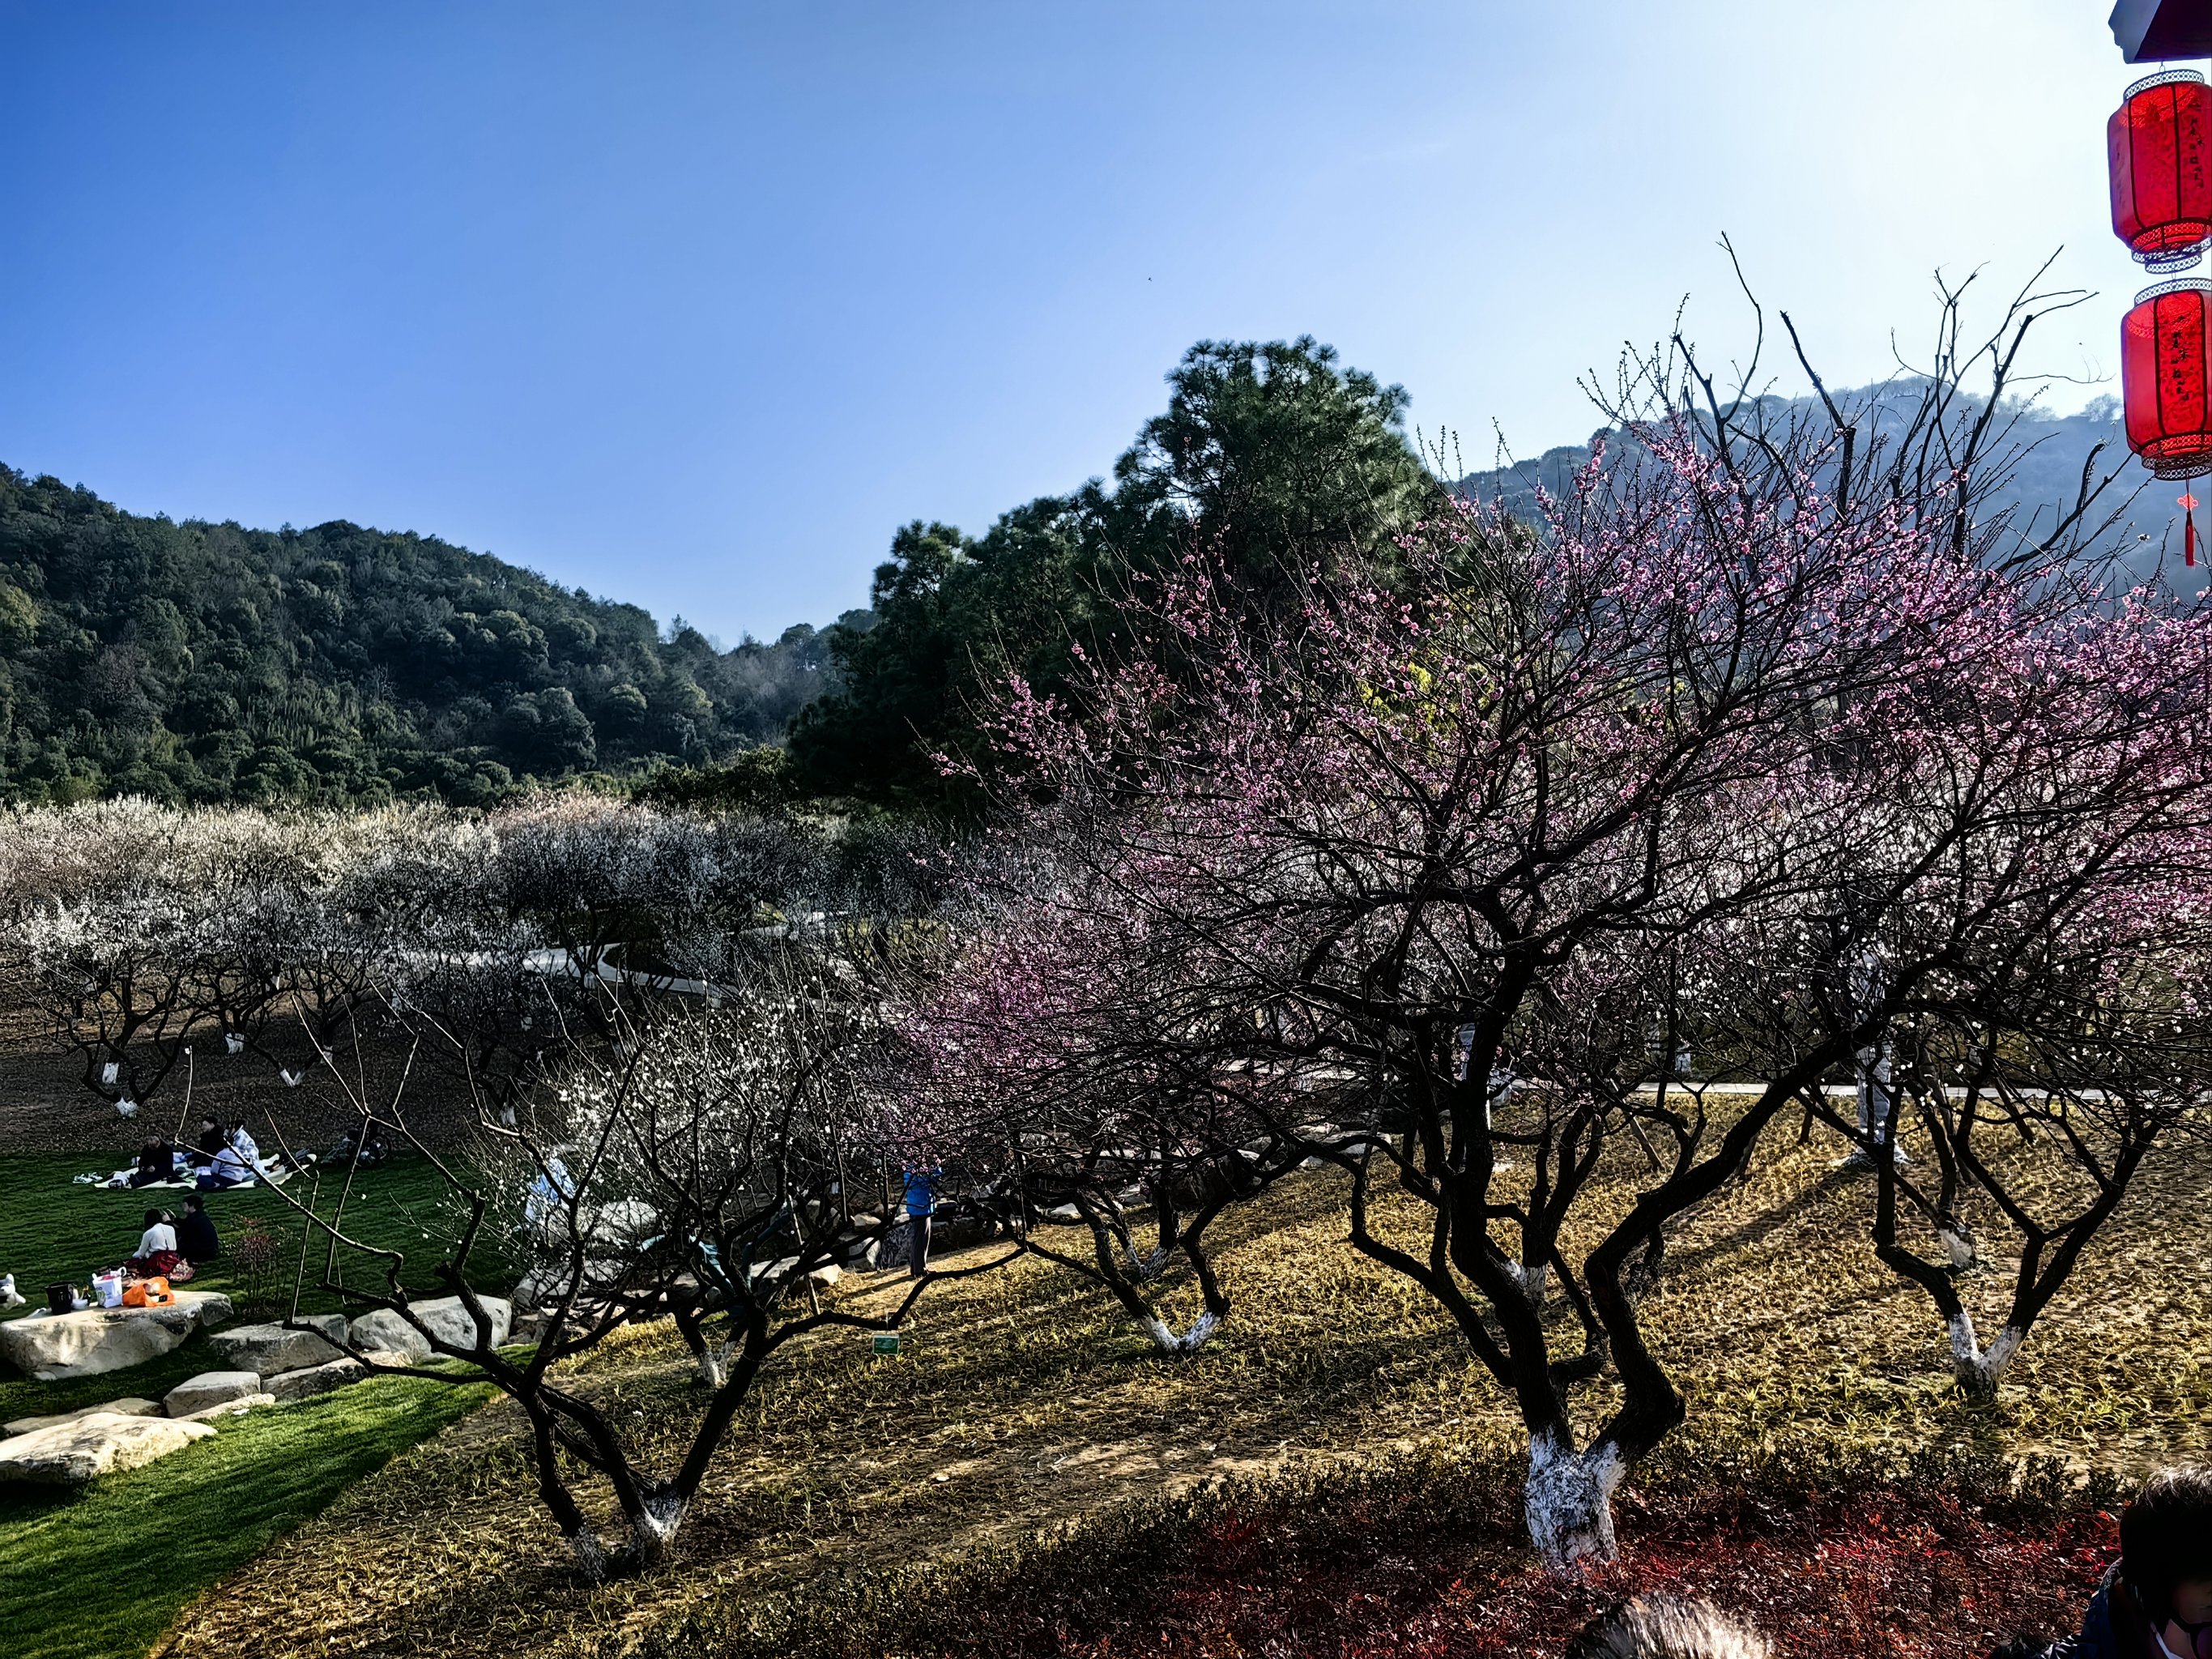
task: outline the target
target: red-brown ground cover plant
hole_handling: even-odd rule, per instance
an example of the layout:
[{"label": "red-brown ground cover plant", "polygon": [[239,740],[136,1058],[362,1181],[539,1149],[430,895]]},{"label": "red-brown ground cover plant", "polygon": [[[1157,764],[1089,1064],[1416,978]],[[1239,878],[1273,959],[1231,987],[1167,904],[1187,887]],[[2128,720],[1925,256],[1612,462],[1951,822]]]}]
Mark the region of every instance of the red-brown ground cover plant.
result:
[{"label": "red-brown ground cover plant", "polygon": [[1451,1659],[1559,1653],[1582,1626],[1620,1598],[1657,1591],[1705,1596],[1755,1621],[1789,1654],[1856,1659],[1977,1659],[2021,1632],[2048,1638],[2071,1631],[2118,1547],[2115,1490],[2069,1486],[2055,1468],[1955,1461],[1902,1468],[1692,1469],[1686,1459],[1623,1492],[1618,1560],[1562,1577],[1530,1557],[1520,1523],[1517,1478],[1505,1458],[1468,1469],[1419,1456],[1375,1471],[1322,1473],[1283,1489],[1223,1488],[1081,1528],[1028,1553],[964,1568],[860,1576],[776,1609],[696,1614],[642,1650],[737,1659],[858,1659],[860,1655],[1254,1659]]}]

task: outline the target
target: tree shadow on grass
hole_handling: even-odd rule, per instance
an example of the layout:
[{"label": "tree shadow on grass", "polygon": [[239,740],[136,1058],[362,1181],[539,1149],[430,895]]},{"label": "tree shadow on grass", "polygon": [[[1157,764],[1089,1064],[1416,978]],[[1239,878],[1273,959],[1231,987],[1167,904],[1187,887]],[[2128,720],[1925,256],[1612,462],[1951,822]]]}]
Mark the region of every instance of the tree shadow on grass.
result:
[{"label": "tree shadow on grass", "polygon": [[186,1601],[276,1538],[322,1510],[342,1489],[479,1403],[483,1391],[394,1378],[371,1380],[295,1405],[253,1412],[200,1441],[149,1466],[101,1479],[78,1493],[52,1497],[14,1492],[0,1501],[0,1607],[6,1607],[10,1659],[106,1659],[148,1651]]}]

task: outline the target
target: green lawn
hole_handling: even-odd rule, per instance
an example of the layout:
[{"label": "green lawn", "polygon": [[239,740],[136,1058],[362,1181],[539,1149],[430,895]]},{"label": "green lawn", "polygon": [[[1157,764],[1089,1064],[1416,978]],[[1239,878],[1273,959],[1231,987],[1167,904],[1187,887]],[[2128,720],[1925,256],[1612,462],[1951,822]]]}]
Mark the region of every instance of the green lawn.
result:
[{"label": "green lawn", "polygon": [[[71,1184],[75,1174],[117,1167],[118,1154],[0,1157],[0,1273],[13,1273],[31,1308],[41,1303],[47,1283],[66,1280],[83,1286],[95,1269],[117,1265],[135,1248],[148,1207],[179,1210],[184,1194],[179,1190],[119,1191]],[[411,1291],[435,1291],[430,1272],[440,1244],[451,1236],[443,1211],[444,1185],[427,1160],[395,1155],[388,1164],[358,1176],[345,1218],[348,1232],[373,1245],[409,1252],[406,1280]],[[228,1255],[204,1267],[189,1288],[222,1291],[240,1303],[240,1318],[281,1318],[289,1305],[307,1225],[291,1211],[284,1194],[309,1198],[311,1177],[301,1175],[279,1193],[261,1188],[206,1194],[207,1205],[227,1251],[247,1218],[257,1218],[285,1239],[289,1247],[259,1306],[245,1305],[246,1290]],[[34,1413],[65,1410],[132,1393],[157,1399],[161,1389],[215,1364],[205,1342],[197,1338],[161,1362],[74,1382],[34,1383],[0,1369],[0,1421]],[[344,1306],[339,1296],[318,1290],[324,1266],[324,1251],[310,1248],[301,1300],[306,1311],[336,1310]],[[331,1211],[338,1182],[325,1180],[320,1195],[320,1212]],[[487,1255],[485,1288],[494,1289],[499,1262]],[[366,1259],[354,1257],[352,1277],[366,1283]]]},{"label": "green lawn", "polygon": [[185,1603],[279,1536],[318,1513],[350,1484],[474,1407],[489,1390],[400,1378],[377,1378],[320,1396],[233,1419],[216,1435],[141,1469],[106,1477],[76,1494],[0,1487],[0,1618],[10,1659],[134,1659],[149,1652]]},{"label": "green lawn", "polygon": [[[283,1534],[324,1509],[344,1487],[479,1403],[487,1389],[384,1377],[300,1402],[227,1420],[220,1433],[147,1468],[101,1480],[80,1494],[0,1486],[0,1624],[9,1658],[98,1659],[145,1654],[185,1602]],[[86,1282],[94,1269],[116,1264],[135,1246],[147,1207],[179,1208],[181,1191],[116,1192],[73,1184],[76,1173],[114,1169],[122,1158],[106,1154],[0,1157],[0,1272],[12,1272],[33,1307],[50,1281]],[[396,1156],[389,1164],[359,1176],[346,1213],[348,1231],[380,1247],[407,1250],[410,1289],[433,1290],[429,1270],[449,1231],[441,1225],[444,1185],[426,1160]],[[128,1395],[155,1399],[184,1378],[223,1364],[205,1337],[148,1364],[72,1382],[39,1383],[0,1367],[0,1419],[84,1407]],[[205,1195],[226,1250],[247,1218],[258,1218],[290,1244],[258,1305],[240,1306],[240,1318],[281,1318],[289,1305],[306,1227],[277,1192],[258,1189]],[[227,1256],[205,1267],[191,1288],[220,1291],[244,1303],[248,1289]],[[308,1311],[339,1309],[342,1298],[319,1289],[324,1253],[310,1249],[301,1302]],[[301,1176],[284,1190],[307,1200],[313,1185]],[[319,1207],[328,1213],[337,1183],[325,1182]]]}]

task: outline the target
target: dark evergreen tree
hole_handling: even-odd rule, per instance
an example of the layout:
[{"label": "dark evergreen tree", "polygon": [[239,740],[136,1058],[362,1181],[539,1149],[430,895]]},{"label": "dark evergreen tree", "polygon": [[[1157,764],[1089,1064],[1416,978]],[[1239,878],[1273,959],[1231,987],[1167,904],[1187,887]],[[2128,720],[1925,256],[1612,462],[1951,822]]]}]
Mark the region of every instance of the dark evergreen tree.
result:
[{"label": "dark evergreen tree", "polygon": [[871,627],[829,630],[845,688],[807,707],[793,728],[792,767],[802,790],[957,812],[974,810],[979,798],[935,758],[981,753],[974,712],[982,695],[1015,671],[1045,690],[1064,683],[1073,644],[1103,650],[1127,611],[1113,601],[1129,582],[1167,568],[1196,543],[1219,546],[1252,603],[1265,606],[1308,568],[1363,561],[1389,579],[1397,536],[1441,501],[1443,489],[1408,446],[1402,429],[1407,393],[1339,364],[1334,350],[1304,337],[1291,343],[1200,343],[1172,373],[1168,410],[1148,422],[1115,466],[1112,485],[1095,479],[1068,497],[1042,497],[1006,514],[978,541],[946,525],[916,521],[899,531],[873,581]]}]

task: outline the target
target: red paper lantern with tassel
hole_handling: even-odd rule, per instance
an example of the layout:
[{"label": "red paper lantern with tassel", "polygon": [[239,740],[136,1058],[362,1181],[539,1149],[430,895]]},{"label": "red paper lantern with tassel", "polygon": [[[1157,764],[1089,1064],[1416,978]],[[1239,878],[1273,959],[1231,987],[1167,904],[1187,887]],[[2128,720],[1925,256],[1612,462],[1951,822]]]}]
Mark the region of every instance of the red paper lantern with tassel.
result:
[{"label": "red paper lantern with tassel", "polygon": [[2212,89],[2195,70],[2172,70],[2147,78],[2129,88],[2121,106],[2108,120],[2107,137],[2112,224],[2116,234],[2146,266],[2156,272],[2193,267],[2212,235]]},{"label": "red paper lantern with tassel", "polygon": [[2160,478],[2184,479],[2212,471],[2212,282],[2189,278],[2144,290],[2123,321],[2122,368],[2125,433],[2130,449]]}]

